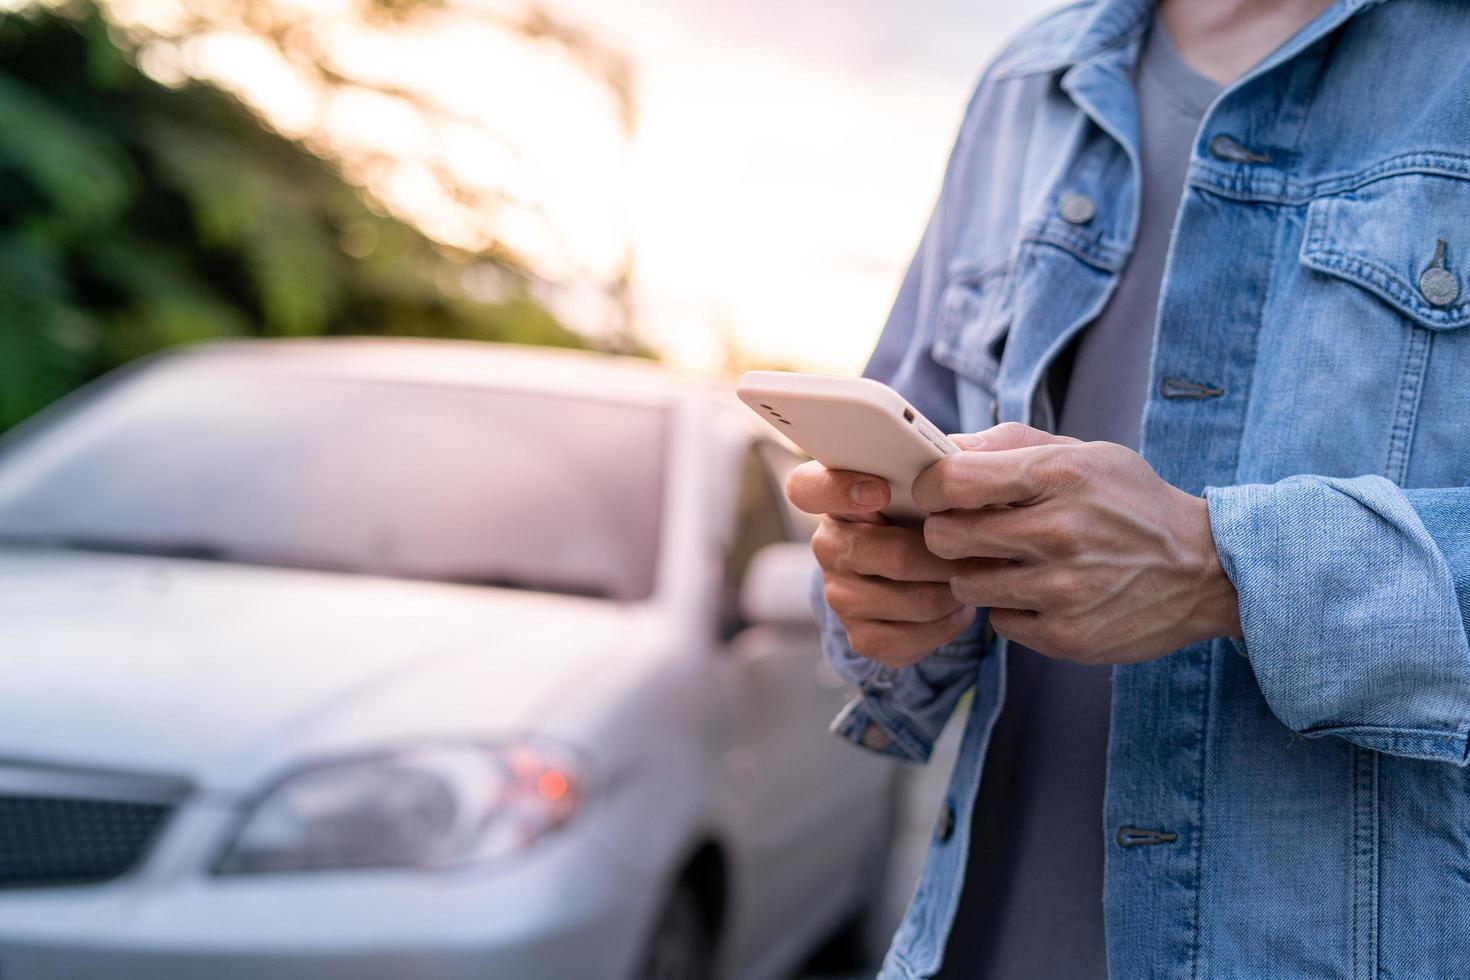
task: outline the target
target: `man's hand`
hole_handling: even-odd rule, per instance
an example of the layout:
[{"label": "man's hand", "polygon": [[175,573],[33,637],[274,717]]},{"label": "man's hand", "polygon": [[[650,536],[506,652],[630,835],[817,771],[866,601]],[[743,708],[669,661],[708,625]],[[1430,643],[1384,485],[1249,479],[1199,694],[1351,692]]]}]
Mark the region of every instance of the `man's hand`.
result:
[{"label": "man's hand", "polygon": [[793,504],[804,511],[824,516],[811,543],[824,575],[826,600],[845,626],[853,651],[892,668],[907,666],[957,637],[975,618],[975,609],[955,599],[950,582],[960,568],[928,551],[922,530],[888,524],[878,511],[889,504],[890,490],[884,479],[857,473],[828,470],[819,463],[809,462],[793,470],[786,489]]},{"label": "man's hand", "polygon": [[1221,568],[1210,529],[1207,502],[1166,484],[1137,453],[1109,442],[1080,443],[1009,422],[975,436],[956,439],[969,450],[934,463],[913,485],[914,500],[929,516],[923,529],[928,547],[936,555],[957,562],[950,580],[955,598],[969,605],[991,607],[990,621],[998,633],[1047,655],[1090,664],[1139,662],[1153,659],[1198,640],[1241,634],[1237,594]]}]

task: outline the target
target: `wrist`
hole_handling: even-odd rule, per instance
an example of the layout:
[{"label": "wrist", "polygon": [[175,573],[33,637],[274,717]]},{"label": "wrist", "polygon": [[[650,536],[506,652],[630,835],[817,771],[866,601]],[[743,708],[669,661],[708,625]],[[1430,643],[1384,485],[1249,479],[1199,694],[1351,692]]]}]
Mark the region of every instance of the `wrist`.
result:
[{"label": "wrist", "polygon": [[1208,503],[1204,498],[1190,496],[1194,530],[1192,536],[1192,562],[1199,585],[1195,614],[1192,618],[1199,630],[1199,640],[1223,637],[1241,637],[1243,633],[1240,617],[1238,592],[1227,574],[1221,561],[1210,524]]}]

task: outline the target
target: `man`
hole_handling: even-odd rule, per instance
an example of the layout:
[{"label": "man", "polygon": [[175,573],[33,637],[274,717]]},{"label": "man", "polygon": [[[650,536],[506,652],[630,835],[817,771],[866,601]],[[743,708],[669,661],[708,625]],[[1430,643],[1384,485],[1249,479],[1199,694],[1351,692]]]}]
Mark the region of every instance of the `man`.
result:
[{"label": "man", "polygon": [[884,524],[885,483],[807,463],[788,485],[797,506],[826,516],[816,538],[829,657],[862,691],[833,727],[870,749],[921,762],[964,691],[975,690],[959,754],[918,888],[882,977],[1470,977],[1470,640],[1470,396],[1470,6],[1441,0],[1166,0],[1100,0],[1067,8],[1027,31],[990,67],[969,107],[936,211],[868,370],[961,437],[966,451],[932,466],[912,487],[929,518],[920,530]]}]

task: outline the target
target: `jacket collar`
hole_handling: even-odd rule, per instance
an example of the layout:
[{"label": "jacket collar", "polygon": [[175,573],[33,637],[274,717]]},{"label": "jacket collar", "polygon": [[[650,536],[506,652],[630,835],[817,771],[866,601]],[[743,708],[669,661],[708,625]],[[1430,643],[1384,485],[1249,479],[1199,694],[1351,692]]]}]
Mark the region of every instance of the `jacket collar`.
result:
[{"label": "jacket collar", "polygon": [[[997,74],[1003,75],[1059,71],[1105,59],[1139,38],[1148,27],[1158,0],[1099,0],[1076,8],[1077,26],[1055,44],[1043,50],[1013,52]],[[1390,0],[1338,0],[1249,74],[1253,75],[1288,59],[1361,11]]]}]

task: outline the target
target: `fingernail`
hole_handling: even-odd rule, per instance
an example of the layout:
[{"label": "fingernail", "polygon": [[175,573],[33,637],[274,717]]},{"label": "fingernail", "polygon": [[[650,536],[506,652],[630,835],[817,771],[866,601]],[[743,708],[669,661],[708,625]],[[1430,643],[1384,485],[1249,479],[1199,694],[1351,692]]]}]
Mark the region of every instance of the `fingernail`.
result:
[{"label": "fingernail", "polygon": [[970,450],[978,450],[984,448],[988,440],[984,433],[953,434],[950,438],[963,449]]},{"label": "fingernail", "polygon": [[851,489],[850,495],[854,503],[863,507],[878,507],[884,503],[884,496],[883,489],[878,482],[871,480],[863,480],[854,484]]}]

